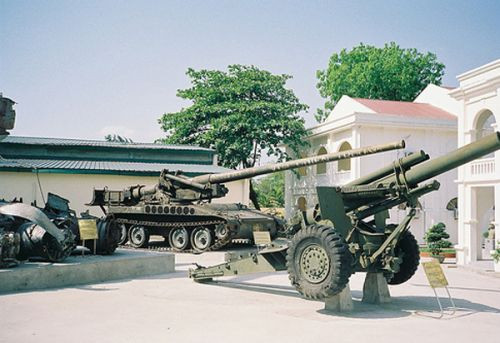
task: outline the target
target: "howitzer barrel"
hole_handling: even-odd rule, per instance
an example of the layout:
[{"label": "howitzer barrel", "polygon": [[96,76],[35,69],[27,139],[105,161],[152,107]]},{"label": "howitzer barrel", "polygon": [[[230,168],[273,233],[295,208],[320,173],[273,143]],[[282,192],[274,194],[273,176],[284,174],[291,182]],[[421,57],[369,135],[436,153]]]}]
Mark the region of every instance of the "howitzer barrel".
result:
[{"label": "howitzer barrel", "polygon": [[250,168],[232,172],[217,174],[210,174],[198,176],[191,179],[193,181],[201,184],[210,183],[215,184],[250,178],[255,176],[308,166],[316,164],[352,158],[381,152],[403,148],[405,147],[404,141],[400,141],[391,143],[356,149],[349,150],[296,160]]},{"label": "howitzer barrel", "polygon": [[[496,132],[460,148],[438,158],[427,161],[417,165],[405,173],[405,179],[409,186],[415,186],[419,183],[446,172],[464,164],[500,149],[500,132]],[[388,180],[388,182],[395,181],[396,175]]]},{"label": "howitzer barrel", "polygon": [[[357,179],[345,185],[346,186],[356,186],[368,184],[375,181],[382,179],[384,177],[388,176],[394,172],[395,167],[394,163],[392,163],[376,171]],[[429,159],[429,155],[422,151],[420,151],[399,159],[396,163],[401,167],[405,169],[408,169],[414,165],[415,165]]]}]

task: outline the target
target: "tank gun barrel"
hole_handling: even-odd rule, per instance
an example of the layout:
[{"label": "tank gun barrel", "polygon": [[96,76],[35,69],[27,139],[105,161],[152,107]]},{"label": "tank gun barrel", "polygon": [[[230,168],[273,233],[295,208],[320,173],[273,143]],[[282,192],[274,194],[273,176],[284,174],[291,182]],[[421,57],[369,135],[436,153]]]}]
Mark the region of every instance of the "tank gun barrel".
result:
[{"label": "tank gun barrel", "polygon": [[250,178],[255,176],[308,166],[316,164],[352,158],[387,151],[403,148],[405,147],[405,141],[399,141],[390,143],[355,149],[348,150],[317,156],[279,163],[260,166],[231,172],[218,174],[208,174],[195,177],[191,179],[194,182],[202,184],[208,184],[206,183],[216,184],[228,182],[237,180]]}]

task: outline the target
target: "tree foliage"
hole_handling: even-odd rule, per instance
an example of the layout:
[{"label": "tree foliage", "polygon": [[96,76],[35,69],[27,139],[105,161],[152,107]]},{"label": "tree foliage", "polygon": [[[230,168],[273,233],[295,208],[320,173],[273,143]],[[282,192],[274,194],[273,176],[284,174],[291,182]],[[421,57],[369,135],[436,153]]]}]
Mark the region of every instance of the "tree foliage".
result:
[{"label": "tree foliage", "polygon": [[284,207],[284,191],[285,183],[284,172],[277,173],[271,174],[262,178],[255,182],[255,188],[258,198],[259,205],[264,207],[268,207],[279,208]]},{"label": "tree foliage", "polygon": [[427,244],[429,249],[433,255],[438,255],[441,251],[443,249],[451,247],[452,243],[447,240],[450,236],[446,231],[446,227],[444,223],[440,222],[432,226],[424,235],[424,239]]},{"label": "tree foliage", "polygon": [[316,116],[318,122],[324,121],[342,95],[364,98],[403,101],[412,101],[430,82],[440,86],[445,67],[443,63],[438,62],[435,54],[428,52],[424,55],[413,48],[409,49],[404,49],[392,41],[382,48],[361,44],[349,51],[343,48],[339,53],[334,53],[330,58],[327,69],[317,71],[318,82],[317,87],[322,97],[327,99],[323,109],[318,109]]},{"label": "tree foliage", "polygon": [[227,72],[215,70],[200,70],[188,69],[187,74],[191,79],[192,88],[177,91],[177,96],[192,101],[192,105],[177,112],[164,114],[159,121],[167,136],[163,141],[167,143],[194,144],[215,149],[223,165],[230,168],[254,166],[263,149],[268,149],[268,154],[283,158],[284,154],[277,146],[282,143],[286,144],[295,151],[303,144],[302,139],[305,135],[304,120],[297,114],[308,108],[294,94],[292,90],[285,88],[286,81],[292,77],[288,75],[274,75],[267,71],[261,70],[253,66],[230,65]]},{"label": "tree foliage", "polygon": [[133,143],[133,140],[129,138],[125,137],[115,134],[109,134],[104,137],[106,141],[110,142],[129,143]]},{"label": "tree foliage", "polygon": [[[192,102],[191,106],[174,113],[166,113],[158,120],[167,137],[160,140],[166,143],[193,144],[216,149],[219,159],[224,166],[231,168],[241,167],[246,168],[254,166],[265,148],[268,156],[277,156],[280,160],[286,158],[285,152],[278,148],[278,144],[285,144],[297,153],[304,144],[303,139],[306,134],[303,120],[298,113],[308,109],[307,105],[301,103],[292,90],[286,88],[286,82],[292,77],[288,75],[275,75],[252,66],[230,65],[227,71],[188,69],[186,74],[191,80],[191,87],[177,92],[177,96]],[[255,196],[251,189],[251,199],[258,208]]]}]

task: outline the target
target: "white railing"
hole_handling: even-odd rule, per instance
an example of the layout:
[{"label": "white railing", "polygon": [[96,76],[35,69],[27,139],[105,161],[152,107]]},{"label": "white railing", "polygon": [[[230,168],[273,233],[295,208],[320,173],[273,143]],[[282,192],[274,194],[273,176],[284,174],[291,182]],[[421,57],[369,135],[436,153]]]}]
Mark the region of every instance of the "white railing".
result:
[{"label": "white railing", "polygon": [[480,178],[484,177],[493,176],[495,173],[495,158],[488,158],[484,159],[481,159],[474,161],[469,164],[469,172],[471,177],[474,178]]}]

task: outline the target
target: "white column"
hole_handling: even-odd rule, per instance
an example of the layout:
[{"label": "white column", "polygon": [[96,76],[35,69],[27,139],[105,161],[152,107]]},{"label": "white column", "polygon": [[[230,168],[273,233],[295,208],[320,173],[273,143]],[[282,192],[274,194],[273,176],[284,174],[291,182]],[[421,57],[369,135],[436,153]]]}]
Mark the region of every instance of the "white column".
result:
[{"label": "white column", "polygon": [[[360,177],[361,173],[360,159],[359,157],[357,158],[353,158],[351,161],[351,173],[355,173],[350,176],[355,179]],[[361,141],[360,134],[360,127],[358,126],[354,126],[352,130],[352,144],[353,142],[352,148],[355,149],[360,148],[360,139]]]},{"label": "white column", "polygon": [[[495,219],[494,223],[495,227],[495,247],[499,248],[500,246],[500,242],[499,244],[500,238],[500,185],[495,185],[494,187],[494,191],[495,215]],[[500,272],[500,261],[496,263],[494,263],[494,267],[496,272]]]},{"label": "white column", "polygon": [[465,221],[466,207],[465,203],[466,195],[466,188],[464,184],[458,184],[458,205],[457,203],[458,210],[458,243],[455,247],[456,251],[457,264],[461,265],[465,265],[466,263],[467,242],[466,241]]},{"label": "white column", "polygon": [[476,134],[477,130],[475,129],[471,129],[465,132],[465,140],[464,145],[468,144],[476,140]]},{"label": "white column", "polygon": [[476,210],[477,204],[476,195],[476,191],[472,186],[459,186],[464,188],[462,194],[459,187],[459,243],[456,248],[457,252],[457,264],[468,264],[477,260],[478,249],[477,248],[477,225]]}]

